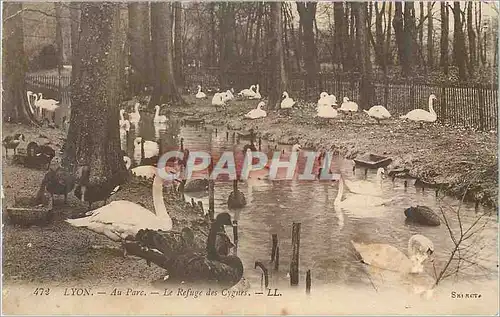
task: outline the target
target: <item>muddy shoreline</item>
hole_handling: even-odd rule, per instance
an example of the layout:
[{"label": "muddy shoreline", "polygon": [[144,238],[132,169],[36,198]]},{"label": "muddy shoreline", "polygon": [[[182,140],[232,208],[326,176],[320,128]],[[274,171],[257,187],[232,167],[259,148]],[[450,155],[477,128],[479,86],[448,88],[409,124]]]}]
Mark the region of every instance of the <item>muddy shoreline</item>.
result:
[{"label": "muddy shoreline", "polygon": [[188,106],[182,108],[172,107],[167,112],[172,118],[188,121],[201,121],[205,124],[236,131],[253,129],[258,137],[281,144],[289,144],[300,143],[303,147],[311,149],[327,149],[348,159],[352,159],[368,153],[390,156],[393,160],[388,169],[400,168],[408,169],[408,176],[431,187],[439,188],[440,193],[452,196],[469,201],[496,208],[498,204],[498,193],[497,136],[496,132],[475,132],[468,129],[444,126],[439,124],[429,124],[420,129],[417,124],[394,118],[379,124],[363,113],[357,113],[352,117],[342,116],[329,122],[313,117],[315,113],[315,104],[299,103],[290,116],[283,115],[277,111],[266,109],[268,117],[255,120],[244,119],[244,114],[256,107],[258,101],[231,101],[223,111],[210,105],[210,100],[199,100],[187,95]]}]

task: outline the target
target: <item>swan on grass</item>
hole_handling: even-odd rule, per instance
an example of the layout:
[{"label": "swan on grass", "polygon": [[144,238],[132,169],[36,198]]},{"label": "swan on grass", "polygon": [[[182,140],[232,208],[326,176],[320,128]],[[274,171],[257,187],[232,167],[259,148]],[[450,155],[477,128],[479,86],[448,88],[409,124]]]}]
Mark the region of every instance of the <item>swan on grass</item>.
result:
[{"label": "swan on grass", "polygon": [[263,102],[259,102],[256,109],[253,109],[246,114],[245,115],[244,117],[250,119],[256,119],[266,117],[267,115],[266,111],[261,109],[266,104]]},{"label": "swan on grass", "polygon": [[201,85],[198,85],[197,87],[198,89],[197,94],[194,96],[198,99],[203,99],[207,97],[205,93],[201,91],[203,90],[202,89]]},{"label": "swan on grass", "polygon": [[292,108],[292,107],[295,103],[295,101],[291,98],[289,96],[287,92],[286,91],[282,93],[282,98],[284,98],[281,102],[281,109],[288,109]]},{"label": "swan on grass", "polygon": [[255,95],[255,91],[253,90],[257,87],[255,85],[251,85],[249,89],[245,89],[241,90],[238,94],[239,96],[249,98],[254,96]]},{"label": "swan on grass", "polygon": [[216,107],[216,108],[220,106],[225,106],[226,93],[215,93],[212,99],[212,105]]},{"label": "swan on grass", "polygon": [[381,120],[389,119],[391,116],[388,110],[384,107],[380,105],[379,105],[371,107],[369,110],[365,110],[364,108],[363,112],[364,112],[376,120],[377,120],[377,123],[380,123],[380,119]]},{"label": "swan on grass", "polygon": [[317,117],[331,119],[329,118],[334,118],[338,117],[338,111],[331,106],[329,105],[319,105],[318,103],[317,112]]},{"label": "swan on grass", "polygon": [[344,112],[348,112],[352,114],[353,112],[357,112],[359,107],[358,108],[358,104],[352,101],[350,101],[348,97],[344,97],[343,100],[343,102],[338,110]]},{"label": "swan on grass", "polygon": [[166,116],[164,115],[159,115],[160,110],[160,106],[158,105],[156,105],[155,108],[155,114],[153,122],[156,124],[161,123],[166,123],[168,120]]},{"label": "swan on grass", "polygon": [[[371,275],[375,273],[388,273],[392,272],[396,273],[395,278],[404,284],[410,284],[415,293],[427,296],[432,296],[435,281],[436,280],[424,272],[423,263],[434,253],[434,246],[431,240],[421,234],[417,234],[410,237],[408,244],[408,256],[392,245],[376,243],[374,244],[367,244],[351,241],[351,243],[360,256],[363,263],[369,266]],[[387,280],[388,274],[384,274],[384,280]]]},{"label": "swan on grass", "polygon": [[234,90],[232,87],[231,89],[226,91],[224,94],[224,102],[229,101],[234,99],[234,93],[233,95]]},{"label": "swan on grass", "polygon": [[254,94],[252,95],[254,96],[249,96],[249,99],[261,99],[262,97],[259,90],[260,88],[259,84],[256,85],[256,90]]},{"label": "swan on grass", "polygon": [[322,92],[320,95],[320,99],[318,100],[317,105],[318,107],[323,106],[336,106],[337,104],[337,100],[335,96],[334,95],[330,95],[326,92]]},{"label": "swan on grass", "polygon": [[[83,227],[100,234],[102,234],[114,241],[123,243],[127,240],[134,239],[139,230],[144,229],[170,231],[172,228],[172,220],[167,212],[163,198],[163,181],[159,176],[155,176],[152,187],[153,201],[155,211],[154,213],[141,205],[125,200],[114,201],[102,207],[86,213],[87,217],[65,220],[71,225],[77,227]],[[123,247],[124,255],[126,255],[126,251]]]},{"label": "swan on grass", "polygon": [[140,105],[139,103],[135,103],[134,108],[134,112],[130,113],[129,114],[129,121],[134,124],[137,124],[140,120],[141,116],[139,110]]},{"label": "swan on grass", "polygon": [[366,180],[357,181],[353,181],[345,179],[344,182],[349,191],[355,194],[370,195],[380,195],[381,193],[382,181],[385,177],[385,172],[384,168],[377,168],[376,181],[374,182]]},{"label": "swan on grass", "polygon": [[437,115],[433,108],[433,101],[438,99],[437,98],[434,94],[429,95],[428,103],[429,111],[426,111],[422,109],[415,109],[409,112],[405,115],[400,116],[401,119],[406,119],[420,123],[420,128],[422,128],[423,124],[423,122],[429,122],[431,123],[436,121],[437,119]]},{"label": "swan on grass", "polygon": [[125,110],[124,109],[120,109],[119,115],[120,115],[119,125],[121,130],[128,132],[130,129],[130,121],[125,119],[124,118],[124,114]]}]

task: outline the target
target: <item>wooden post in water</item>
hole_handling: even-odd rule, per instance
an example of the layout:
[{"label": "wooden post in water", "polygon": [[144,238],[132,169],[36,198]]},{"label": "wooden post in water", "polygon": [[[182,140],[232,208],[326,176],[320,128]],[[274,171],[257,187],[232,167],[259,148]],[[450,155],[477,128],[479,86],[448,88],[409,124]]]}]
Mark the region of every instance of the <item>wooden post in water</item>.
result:
[{"label": "wooden post in water", "polygon": [[217,136],[218,132],[217,128],[215,128],[215,136]]},{"label": "wooden post in water", "polygon": [[203,203],[200,199],[200,201],[198,201],[198,205],[202,213],[204,214],[204,210]]},{"label": "wooden post in water", "polygon": [[262,141],[260,136],[258,142],[258,150],[261,151],[261,145]]},{"label": "wooden post in water", "polygon": [[300,237],[300,231],[301,223],[296,223],[294,222],[292,226],[292,257],[290,265],[290,282],[292,287],[298,285],[299,279],[299,259]]},{"label": "wooden post in water", "polygon": [[368,168],[365,168],[364,172],[365,180],[367,178]]},{"label": "wooden post in water", "polygon": [[238,245],[238,224],[237,220],[234,220],[233,223],[233,234],[234,248],[234,255],[237,255]]},{"label": "wooden post in water", "polygon": [[226,131],[226,142],[229,138],[229,131]]},{"label": "wooden post in water", "polygon": [[194,209],[196,206],[196,202],[195,204],[194,198],[191,198],[191,204]]},{"label": "wooden post in water", "polygon": [[311,270],[307,270],[306,275],[306,294],[310,294],[311,286]]},{"label": "wooden post in water", "polygon": [[275,260],[276,252],[278,244],[278,238],[277,234],[272,234],[272,243],[271,258],[271,262],[273,262]]},{"label": "wooden post in water", "polygon": [[213,171],[213,162],[212,157],[210,162],[209,169],[209,184],[208,188],[209,194],[209,207],[208,212],[209,218],[212,222],[214,219],[214,187],[215,183],[211,176]]},{"label": "wooden post in water", "polygon": [[276,251],[275,259],[274,264],[275,264],[274,266],[274,270],[277,271],[279,270],[279,246],[277,246]]}]

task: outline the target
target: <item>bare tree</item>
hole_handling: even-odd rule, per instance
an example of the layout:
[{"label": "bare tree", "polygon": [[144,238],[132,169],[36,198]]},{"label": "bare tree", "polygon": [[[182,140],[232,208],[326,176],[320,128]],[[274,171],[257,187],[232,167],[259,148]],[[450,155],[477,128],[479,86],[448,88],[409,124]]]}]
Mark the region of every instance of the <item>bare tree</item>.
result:
[{"label": "bare tree", "polygon": [[404,5],[404,43],[402,67],[403,73],[406,77],[412,74],[415,55],[416,46],[415,39],[416,38],[415,13],[414,5],[413,1],[406,1]]},{"label": "bare tree", "polygon": [[287,77],[284,64],[284,57],[283,46],[281,41],[282,37],[282,31],[281,2],[273,2],[269,4],[271,8],[271,20],[270,18],[272,32],[271,35],[271,41],[272,53],[271,59],[273,67],[272,78],[270,82],[269,97],[268,106],[277,110],[280,106],[281,95],[287,88]]},{"label": "bare tree", "polygon": [[344,13],[344,4],[340,2],[334,2],[334,47],[335,51],[334,53],[336,57],[338,63],[344,65],[345,47],[344,42],[345,44],[345,25],[346,23]]},{"label": "bare tree", "polygon": [[80,3],[76,2],[70,3],[70,14],[71,22],[70,26],[71,30],[71,51],[72,57],[71,61],[72,65],[71,78],[71,83],[75,82],[75,78],[77,75],[79,62],[78,64],[78,50],[80,31],[79,33],[80,23]]},{"label": "bare tree", "polygon": [[182,37],[182,3],[178,1],[174,3],[174,18],[175,22],[174,41],[174,53],[176,84],[182,87],[184,82],[183,71],[183,60]]},{"label": "bare tree", "polygon": [[120,103],[120,61],[123,57],[122,53],[123,39],[119,34],[120,26],[120,16],[119,5],[115,3],[86,2],[81,4],[81,30],[78,50],[79,54],[78,61],[80,70],[75,78],[72,89],[71,100],[72,107],[69,131],[65,146],[65,165],[75,167],[77,162],[87,164],[91,169],[93,178],[100,179],[105,179],[116,173],[125,169],[120,151],[120,143],[118,122],[119,118],[118,107]]},{"label": "bare tree", "polygon": [[404,63],[405,54],[404,49],[405,51],[404,40],[404,33],[403,10],[403,2],[395,2],[395,12],[394,17],[392,23],[394,30],[399,62],[400,64]]},{"label": "bare tree", "polygon": [[128,38],[130,46],[130,58],[129,62],[131,66],[131,73],[129,79],[133,94],[139,94],[144,88],[152,83],[152,59],[150,33],[150,28],[149,5],[147,2],[129,2],[128,5]]},{"label": "bare tree", "polygon": [[465,44],[465,40],[463,30],[463,26],[462,11],[460,7],[460,2],[455,1],[453,6],[454,22],[454,27],[453,56],[453,60],[454,64],[458,67],[459,73],[459,78],[462,80],[466,80],[467,73],[466,70],[467,53]]},{"label": "bare tree", "polygon": [[304,49],[304,62],[308,78],[307,83],[308,87],[315,87],[315,79],[318,71],[317,52],[314,29],[314,24],[316,12],[317,4],[316,2],[297,2],[296,4],[300,19],[300,24],[302,28],[303,32],[302,42]]},{"label": "bare tree", "polygon": [[382,2],[382,5],[379,11],[378,2],[375,2],[375,38],[374,49],[375,53],[376,61],[378,65],[384,65],[384,40],[385,42],[383,27],[382,22],[384,15],[386,6],[386,2]]},{"label": "bare tree", "polygon": [[473,20],[472,6],[472,2],[468,2],[467,5],[467,30],[469,45],[469,57],[468,66],[469,74],[470,76],[474,76],[474,67],[476,59],[476,35],[475,33],[472,18]]},{"label": "bare tree", "polygon": [[357,13],[357,37],[359,40],[359,50],[361,65],[360,69],[362,76],[360,86],[360,103],[362,108],[369,108],[372,103],[372,99],[374,95],[374,88],[372,78],[372,68],[370,56],[368,31],[367,33],[368,18],[366,14],[367,10],[367,6],[366,2],[353,3],[353,5],[359,6]]},{"label": "bare tree", "polygon": [[448,41],[449,31],[449,17],[448,4],[444,1],[440,3],[441,30],[440,47],[440,65],[447,76],[449,70],[449,66],[448,49],[449,45]]},{"label": "bare tree", "polygon": [[433,27],[433,16],[432,12],[433,8],[435,2],[427,2],[427,13],[428,17],[427,34],[427,64],[430,69],[432,69],[434,64],[434,36],[433,32],[434,28]]},{"label": "bare tree", "polygon": [[4,117],[7,121],[16,122],[21,122],[29,124],[36,124],[37,122],[28,105],[25,86],[26,58],[24,52],[24,37],[22,15],[22,3],[16,2],[3,3],[3,41],[2,52],[3,56],[2,69],[3,90],[2,97],[3,111]]}]

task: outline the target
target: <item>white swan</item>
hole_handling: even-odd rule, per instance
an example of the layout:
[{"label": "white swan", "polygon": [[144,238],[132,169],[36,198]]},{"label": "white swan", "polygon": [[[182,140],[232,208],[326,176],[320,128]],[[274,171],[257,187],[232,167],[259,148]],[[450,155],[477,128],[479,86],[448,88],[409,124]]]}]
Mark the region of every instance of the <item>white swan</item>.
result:
[{"label": "white swan", "polygon": [[384,206],[392,201],[379,197],[360,194],[354,193],[350,193],[343,199],[345,187],[344,178],[340,175],[339,184],[339,189],[336,197],[334,201],[334,206],[343,207],[347,210],[351,208],[365,208],[368,215],[371,207],[379,207]]},{"label": "white swan", "polygon": [[221,106],[225,106],[225,94],[227,93],[215,93],[212,99],[212,105],[217,106],[215,107]]},{"label": "white swan", "polygon": [[139,110],[140,105],[139,103],[135,103],[134,108],[134,112],[130,113],[129,114],[129,122],[133,123],[135,124],[139,122],[141,117]]},{"label": "white swan", "polygon": [[194,96],[198,99],[203,99],[207,97],[205,93],[201,91],[203,90],[202,89],[201,85],[198,85],[198,90],[196,95]]},{"label": "white swan", "polygon": [[317,116],[323,118],[334,118],[338,116],[338,111],[331,106],[329,105],[318,105],[317,110]]},{"label": "white swan", "polygon": [[[97,233],[102,234],[114,241],[123,243],[125,239],[134,238],[140,229],[147,229],[169,231],[172,229],[172,220],[167,212],[163,198],[163,180],[158,176],[155,175],[152,188],[153,201],[155,213],[140,205],[129,201],[124,200],[114,201],[100,208],[91,211],[87,213],[87,217],[75,219],[70,219],[64,220],[71,225],[77,227],[84,227]],[[124,248],[124,255],[126,254]]]},{"label": "white swan", "polygon": [[434,251],[434,245],[428,238],[419,234],[410,237],[408,244],[408,256],[395,247],[388,244],[367,244],[351,241],[351,243],[361,257],[363,263],[367,264],[371,270],[369,271],[373,276],[375,272],[383,275],[384,281],[388,281],[389,274],[383,273],[396,273],[395,278],[404,284],[410,284],[415,293],[425,295],[429,297],[432,296],[435,280],[431,276],[424,272],[423,263]]},{"label": "white swan", "polygon": [[[224,103],[225,102],[226,102],[234,99],[234,96],[231,90],[227,90],[226,92],[222,93]],[[212,98],[212,102],[213,104],[213,100]]]},{"label": "white swan", "polygon": [[380,195],[381,193],[382,180],[385,178],[385,172],[384,168],[378,168],[376,176],[376,182],[369,181],[365,180],[357,181],[353,181],[345,179],[345,185],[352,193],[366,195]]},{"label": "white swan", "polygon": [[166,116],[164,115],[159,115],[160,110],[160,106],[158,105],[156,105],[155,108],[155,114],[153,122],[156,123],[166,123],[168,120]]},{"label": "white swan", "polygon": [[43,111],[43,110],[47,111],[52,112],[56,111],[59,107],[59,101],[52,99],[43,99],[43,97],[42,93],[38,93],[38,97],[35,101],[35,106]]},{"label": "white swan", "polygon": [[352,101],[350,101],[348,97],[344,97],[343,99],[343,103],[342,103],[340,108],[338,109],[339,111],[348,112],[352,114],[353,112],[357,112],[359,107],[358,108],[358,104]]},{"label": "white swan", "polygon": [[318,100],[317,105],[318,107],[323,106],[336,106],[337,104],[337,100],[335,96],[334,95],[330,95],[326,92],[322,92],[320,95],[320,99]]},{"label": "white swan", "polygon": [[246,114],[245,115],[244,117],[250,119],[256,119],[266,117],[267,115],[266,111],[261,109],[266,104],[263,102],[259,102],[256,109],[253,109]]},{"label": "white swan", "polygon": [[259,90],[260,88],[259,84],[256,85],[256,90],[254,94],[252,95],[254,96],[250,96],[249,99],[261,99],[262,97]]},{"label": "white swan", "polygon": [[[144,150],[145,158],[148,158],[159,154],[159,146],[157,142],[151,141],[144,141]],[[134,150],[136,153],[140,153],[141,149],[142,137],[136,137],[134,141]]]},{"label": "white swan", "polygon": [[402,119],[406,119],[420,123],[420,127],[422,127],[423,122],[435,122],[437,119],[437,115],[433,108],[433,100],[437,100],[436,96],[432,93],[429,97],[428,101],[429,111],[426,111],[422,109],[415,109],[407,113],[407,114],[399,117]]},{"label": "white swan", "polygon": [[144,165],[135,167],[131,169],[132,162],[130,158],[131,157],[125,156],[123,158],[127,170],[131,170],[132,174],[139,177],[144,177],[148,179],[153,179],[156,174],[156,169],[154,166],[150,165]]},{"label": "white swan", "polygon": [[120,109],[119,115],[120,115],[119,125],[121,129],[127,132],[130,130],[130,121],[124,119],[124,114],[125,110],[124,109]]},{"label": "white swan", "polygon": [[255,85],[251,85],[249,89],[244,89],[239,92],[238,95],[242,97],[247,97],[247,98],[251,97],[255,95],[255,91],[253,90],[257,87]]},{"label": "white swan", "polygon": [[26,95],[27,93],[28,104],[33,115],[37,113],[37,108],[34,107],[34,104],[32,104],[31,100],[33,97],[35,98],[34,103],[38,100],[38,96],[31,91],[27,91]]},{"label": "white swan", "polygon": [[380,105],[376,105],[378,106],[372,106],[369,110],[365,110],[364,108],[363,112],[367,113],[369,116],[377,120],[377,123],[379,123],[381,119],[382,120],[389,119],[391,116],[388,110],[384,107]]},{"label": "white swan", "polygon": [[289,96],[287,92],[286,91],[282,93],[282,98],[284,98],[281,103],[281,109],[288,109],[292,108],[292,107],[295,103],[295,101],[291,98]]}]

